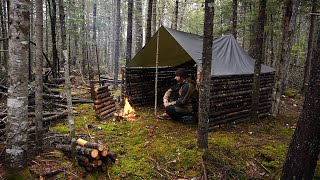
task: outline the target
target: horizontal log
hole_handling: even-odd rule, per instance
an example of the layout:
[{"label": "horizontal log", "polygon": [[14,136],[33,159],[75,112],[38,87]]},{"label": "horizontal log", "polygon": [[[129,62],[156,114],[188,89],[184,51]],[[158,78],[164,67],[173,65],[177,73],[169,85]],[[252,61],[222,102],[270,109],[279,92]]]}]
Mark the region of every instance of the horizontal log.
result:
[{"label": "horizontal log", "polygon": [[98,105],[94,105],[94,109],[97,110],[107,106],[111,104],[115,104],[115,101],[113,100],[109,100],[111,101],[107,101]]},{"label": "horizontal log", "polygon": [[101,114],[101,113],[113,108],[115,108],[115,104],[113,104],[115,103],[111,104],[105,107],[95,110],[96,115],[97,114]]},{"label": "horizontal log", "polygon": [[95,106],[96,105],[100,105],[100,104],[108,101],[113,100],[113,97],[110,96],[102,99],[98,99],[94,101]]},{"label": "horizontal log", "polygon": [[115,109],[116,110],[112,111],[108,114],[104,116],[97,115],[97,117],[100,121],[101,120],[114,116],[114,112],[117,110]]},{"label": "horizontal log", "polygon": [[98,94],[102,92],[109,92],[108,86],[101,86],[103,87],[99,87],[96,91]]},{"label": "horizontal log", "polygon": [[43,121],[47,122],[45,121],[51,121],[66,117],[68,114],[68,112],[60,112],[62,113],[55,114],[55,115],[43,118]]},{"label": "horizontal log", "polygon": [[[83,155],[90,156],[93,158],[97,157],[99,153],[100,152],[96,149],[93,149],[80,146],[76,146],[75,149],[77,154]],[[56,145],[56,147],[57,149],[62,151],[71,153],[71,145],[67,145],[60,144]]]},{"label": "horizontal log", "polygon": [[81,138],[80,138],[76,140],[76,143],[81,146],[88,148],[95,149],[99,149],[97,150],[101,151],[105,149],[105,146],[103,144],[92,142],[87,141]]},{"label": "horizontal log", "polygon": [[[212,98],[210,99],[225,97],[237,96],[247,94],[251,94],[252,92],[252,90],[247,91],[235,92],[234,93],[226,94],[221,94],[209,97]],[[267,87],[266,88],[262,88],[261,87],[260,92],[271,90],[272,90],[272,87]]]},{"label": "horizontal log", "polygon": [[103,99],[107,97],[110,97],[111,95],[111,93],[110,92],[106,92],[106,93],[99,94],[95,96],[95,98],[96,100]]},{"label": "horizontal log", "polygon": [[79,155],[77,155],[76,158],[78,161],[79,162],[80,161],[87,164],[88,162],[89,164],[89,158],[85,156]]},{"label": "horizontal log", "polygon": [[103,117],[115,111],[116,110],[115,106],[114,108],[112,108],[97,115]]}]

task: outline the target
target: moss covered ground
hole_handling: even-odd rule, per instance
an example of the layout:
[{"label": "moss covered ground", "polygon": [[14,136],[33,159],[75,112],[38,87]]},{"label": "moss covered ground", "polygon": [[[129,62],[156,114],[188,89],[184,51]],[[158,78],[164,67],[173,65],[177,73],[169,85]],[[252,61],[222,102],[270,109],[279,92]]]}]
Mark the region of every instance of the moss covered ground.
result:
[{"label": "moss covered ground", "polygon": [[[169,121],[157,120],[155,116],[153,107],[135,107],[138,117],[132,122],[110,118],[103,120],[97,120],[91,104],[75,105],[76,109],[75,120],[76,133],[81,134],[90,134],[94,141],[99,141],[108,146],[110,150],[118,153],[118,162],[109,168],[107,172],[96,172],[90,173],[86,172],[73,161],[57,151],[46,153],[42,156],[42,160],[49,160],[53,158],[55,162],[59,162],[57,166],[63,166],[66,168],[61,172],[54,176],[59,179],[69,178],[74,179],[191,179],[201,179],[204,173],[204,168],[206,169],[209,179],[271,179],[278,178],[281,173],[281,168],[286,155],[288,145],[293,134],[295,127],[302,105],[301,97],[294,96],[283,98],[281,113],[277,119],[265,119],[254,122],[247,122],[235,125],[226,126],[209,133],[209,147],[207,151],[203,151],[197,148],[197,125],[185,125],[177,122]],[[63,134],[68,134],[68,125],[66,121],[57,123],[50,130]],[[315,174],[320,177],[320,167],[319,163]],[[158,114],[163,113],[160,108]]]}]

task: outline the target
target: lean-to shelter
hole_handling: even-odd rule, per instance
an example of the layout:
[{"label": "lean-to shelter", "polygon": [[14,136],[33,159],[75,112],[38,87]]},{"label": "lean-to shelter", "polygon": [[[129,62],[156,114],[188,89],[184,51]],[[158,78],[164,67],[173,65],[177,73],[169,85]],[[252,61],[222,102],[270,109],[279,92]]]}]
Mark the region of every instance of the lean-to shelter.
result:
[{"label": "lean-to shelter", "polygon": [[[203,42],[201,36],[171,29],[162,26],[138,53],[132,59],[123,69],[122,93],[128,96],[133,103],[142,105],[154,103],[156,55],[158,51],[158,96],[159,102],[162,102],[162,97],[165,91],[174,83],[173,79],[175,70],[180,67],[186,68],[189,72],[191,76],[195,76],[197,70],[196,67],[202,64],[202,50]],[[255,60],[248,55],[239,45],[232,35],[227,35],[216,38],[213,41],[211,77],[210,110],[211,108],[209,127],[225,123],[243,121],[248,119],[251,107],[252,81]],[[271,96],[274,83],[274,69],[266,65],[262,65],[261,70],[261,80],[259,113],[262,118],[269,113],[271,106]],[[157,49],[157,39],[159,40]],[[160,36],[157,38],[158,32]]]}]

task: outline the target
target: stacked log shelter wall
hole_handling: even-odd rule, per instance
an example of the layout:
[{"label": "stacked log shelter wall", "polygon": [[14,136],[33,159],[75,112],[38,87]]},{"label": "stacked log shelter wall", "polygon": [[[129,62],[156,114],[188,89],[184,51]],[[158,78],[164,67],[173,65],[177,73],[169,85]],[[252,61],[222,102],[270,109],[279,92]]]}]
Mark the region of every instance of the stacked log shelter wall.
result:
[{"label": "stacked log shelter wall", "polygon": [[[210,112],[209,129],[212,129],[220,124],[233,123],[249,120],[252,100],[252,81],[253,75],[229,75],[227,76],[212,76],[211,81],[210,108]],[[122,96],[128,96],[133,105],[154,105],[155,89],[155,68],[122,68]],[[274,73],[261,74],[259,113],[259,117],[262,118],[268,116],[271,108],[271,98],[274,85]],[[162,98],[164,94],[175,82],[174,78],[175,76],[175,70],[179,67],[168,67],[164,68],[159,68],[158,73],[158,102],[162,104]],[[191,76],[195,77],[196,71],[196,67],[190,66],[186,68]]]}]

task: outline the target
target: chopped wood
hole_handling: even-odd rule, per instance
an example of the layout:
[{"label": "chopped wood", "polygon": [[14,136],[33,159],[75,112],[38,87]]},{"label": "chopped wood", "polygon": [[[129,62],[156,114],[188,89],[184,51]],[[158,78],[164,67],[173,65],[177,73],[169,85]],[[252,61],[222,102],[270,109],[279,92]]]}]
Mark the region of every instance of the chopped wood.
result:
[{"label": "chopped wood", "polygon": [[114,98],[110,96],[102,99],[95,100],[94,103],[96,105],[98,105],[107,101],[109,101],[113,99]]},{"label": "chopped wood", "polygon": [[103,117],[110,114],[111,113],[117,110],[116,109],[115,107],[112,108],[99,114],[99,116]]},{"label": "chopped wood", "polygon": [[77,160],[82,162],[85,163],[89,163],[89,158],[81,155],[77,155],[76,158]]},{"label": "chopped wood", "polygon": [[[76,146],[76,149],[75,149],[77,153],[78,154],[90,156],[94,158],[98,156],[99,152],[97,149],[92,149],[80,146]],[[65,145],[59,144],[55,147],[59,150],[70,153],[71,151],[71,145]]]},{"label": "chopped wood", "polygon": [[111,93],[109,92],[105,92],[107,93],[103,93],[101,94],[95,95],[95,99],[102,99],[108,97],[110,97]]},{"label": "chopped wood", "polygon": [[105,102],[98,105],[94,105],[94,109],[96,110],[102,108],[111,104],[114,104],[116,102],[114,100],[110,100],[110,101]]},{"label": "chopped wood", "polygon": [[85,147],[94,149],[98,149],[99,151],[103,151],[105,148],[106,147],[102,144],[93,142],[89,142],[83,139],[79,138],[80,139],[76,139],[78,140],[76,141],[78,145]]},{"label": "chopped wood", "polygon": [[106,157],[108,153],[108,149],[106,148],[104,149],[100,152],[100,154],[102,157]]},{"label": "chopped wood", "polygon": [[102,108],[96,110],[95,113],[97,114],[101,114],[103,112],[115,107],[115,106],[114,102],[113,104],[111,104]]},{"label": "chopped wood", "polygon": [[117,159],[117,154],[115,152],[109,151],[108,152],[108,153],[106,157],[111,159],[112,162],[115,163]]}]

